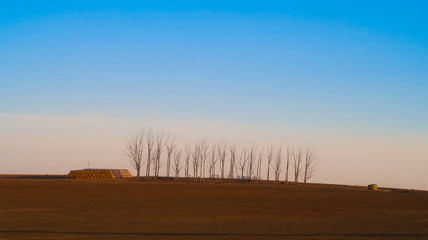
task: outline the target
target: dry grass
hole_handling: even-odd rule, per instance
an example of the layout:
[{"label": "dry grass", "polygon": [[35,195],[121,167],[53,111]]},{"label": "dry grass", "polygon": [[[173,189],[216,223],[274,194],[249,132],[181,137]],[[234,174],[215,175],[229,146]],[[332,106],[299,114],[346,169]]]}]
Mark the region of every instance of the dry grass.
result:
[{"label": "dry grass", "polygon": [[334,186],[312,185],[304,188],[292,186],[227,183],[223,184],[207,183],[143,182],[112,180],[99,180],[85,181],[61,179],[0,179],[0,239],[206,239],[428,239],[428,194],[418,193],[372,192]]}]

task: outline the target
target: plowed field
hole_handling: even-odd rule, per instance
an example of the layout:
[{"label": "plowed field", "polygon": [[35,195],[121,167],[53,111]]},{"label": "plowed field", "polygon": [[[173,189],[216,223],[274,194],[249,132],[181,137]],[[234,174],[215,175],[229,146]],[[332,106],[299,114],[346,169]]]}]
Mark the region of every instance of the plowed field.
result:
[{"label": "plowed field", "polygon": [[269,184],[207,183],[143,182],[112,180],[99,180],[85,181],[62,179],[0,179],[0,239],[428,239],[428,193],[371,192],[356,188],[314,185],[304,187]]}]

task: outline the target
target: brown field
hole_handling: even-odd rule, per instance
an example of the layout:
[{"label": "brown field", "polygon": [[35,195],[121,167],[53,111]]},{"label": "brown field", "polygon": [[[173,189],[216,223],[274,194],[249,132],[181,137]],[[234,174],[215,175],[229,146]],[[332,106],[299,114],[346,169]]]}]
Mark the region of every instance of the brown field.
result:
[{"label": "brown field", "polygon": [[54,179],[0,179],[0,239],[428,239],[428,194],[419,192],[369,192],[356,187],[313,185],[304,187],[269,184],[209,183],[157,182],[141,182],[121,180],[100,180],[84,181],[52,178]]}]

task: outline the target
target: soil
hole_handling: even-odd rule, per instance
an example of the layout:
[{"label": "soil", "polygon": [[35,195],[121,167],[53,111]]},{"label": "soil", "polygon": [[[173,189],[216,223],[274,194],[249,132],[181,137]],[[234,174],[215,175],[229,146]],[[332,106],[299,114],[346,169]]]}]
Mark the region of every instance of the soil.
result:
[{"label": "soil", "polygon": [[392,192],[368,191],[357,187],[326,185],[309,185],[305,186],[247,183],[191,183],[170,181],[142,182],[123,180],[96,180],[46,179],[7,179],[0,179],[0,239],[428,239],[428,194],[421,192]]}]

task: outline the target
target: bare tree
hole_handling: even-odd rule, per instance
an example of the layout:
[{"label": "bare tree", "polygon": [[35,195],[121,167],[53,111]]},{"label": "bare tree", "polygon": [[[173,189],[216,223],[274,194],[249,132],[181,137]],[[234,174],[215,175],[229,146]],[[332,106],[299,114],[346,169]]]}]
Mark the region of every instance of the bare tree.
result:
[{"label": "bare tree", "polygon": [[175,177],[178,178],[180,173],[181,168],[182,168],[180,163],[181,161],[181,151],[175,151],[174,154],[174,165],[175,173]]},{"label": "bare tree", "polygon": [[267,149],[267,159],[268,163],[267,168],[267,181],[269,181],[270,174],[269,170],[270,172],[270,166],[273,158],[274,148],[275,147],[271,146]]},{"label": "bare tree", "polygon": [[144,139],[144,135],[145,133],[143,129],[141,132],[139,132],[134,136],[129,139],[126,143],[126,147],[125,154],[127,155],[132,166],[137,172],[137,178],[140,178],[140,172],[141,168],[144,163],[143,161]]},{"label": "bare tree", "polygon": [[193,176],[195,178],[199,177],[198,176],[198,171],[200,163],[200,155],[201,149],[199,144],[197,143],[196,142],[194,149],[193,148],[192,158]]},{"label": "bare tree", "polygon": [[231,145],[230,148],[230,160],[229,164],[230,162],[229,174],[229,178],[234,178],[234,171],[236,163],[236,149],[235,145]]},{"label": "bare tree", "polygon": [[292,151],[289,146],[288,148],[287,146],[286,155],[286,170],[285,179],[285,183],[288,184],[289,174],[289,168],[292,156]]},{"label": "bare tree", "polygon": [[152,128],[149,128],[146,133],[146,137],[147,153],[147,160],[146,158],[147,164],[146,173],[146,177],[148,177],[150,176],[150,172],[152,159],[152,153],[154,142],[153,132]]},{"label": "bare tree", "polygon": [[156,178],[160,176],[159,175],[161,165],[160,161],[161,157],[161,154],[163,150],[163,139],[164,135],[163,131],[162,133],[157,132],[156,135],[156,146],[154,159],[154,166],[153,166]]},{"label": "bare tree", "polygon": [[243,179],[244,178],[243,173],[244,175],[244,171],[247,163],[248,158],[247,160],[247,150],[244,148],[243,147],[241,154],[239,158],[239,162],[238,163],[241,173],[241,179]]},{"label": "bare tree", "polygon": [[217,147],[218,157],[220,165],[221,179],[224,179],[225,159],[226,161],[226,143],[222,144],[221,143],[217,145]]},{"label": "bare tree", "polygon": [[261,167],[263,159],[264,149],[263,150],[262,148],[258,154],[257,170],[257,174],[256,176],[258,180],[261,180]]},{"label": "bare tree", "polygon": [[312,150],[308,149],[306,150],[305,157],[304,175],[304,185],[306,185],[307,181],[311,178],[312,178],[313,173],[314,169],[314,158],[315,160]]},{"label": "bare tree", "polygon": [[214,178],[215,174],[215,166],[217,161],[216,146],[214,145],[212,145],[211,150],[211,155],[209,165],[209,176],[210,178]]},{"label": "bare tree", "polygon": [[166,176],[168,177],[170,176],[170,172],[171,158],[172,154],[176,147],[176,139],[175,135],[174,137],[170,139],[169,133],[167,139],[166,137],[165,146],[167,150],[167,172]]},{"label": "bare tree", "polygon": [[274,172],[275,180],[278,184],[279,180],[279,179],[281,171],[282,155],[282,150],[280,146],[277,151],[275,164],[274,164],[273,168]]},{"label": "bare tree", "polygon": [[252,176],[254,172],[255,163],[256,161],[256,148],[253,142],[249,147],[248,156],[248,163],[247,176],[248,174],[250,181],[252,178]]},{"label": "bare tree", "polygon": [[157,169],[156,165],[157,163],[156,158],[157,152],[156,154],[156,149],[154,149],[154,155],[153,153],[150,160],[152,163],[153,177],[154,175],[156,179],[157,178],[156,173]]},{"label": "bare tree", "polygon": [[293,181],[297,184],[301,170],[302,155],[302,151],[300,150],[296,152],[293,152],[293,158],[294,176],[295,180]]},{"label": "bare tree", "polygon": [[189,178],[190,159],[192,154],[191,149],[191,147],[187,145],[185,147],[185,177],[188,178]]},{"label": "bare tree", "polygon": [[206,160],[208,156],[209,153],[208,152],[209,146],[206,140],[202,140],[200,144],[200,178],[204,178],[205,176],[205,170]]}]

